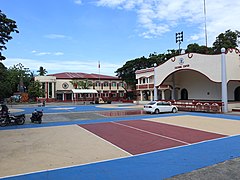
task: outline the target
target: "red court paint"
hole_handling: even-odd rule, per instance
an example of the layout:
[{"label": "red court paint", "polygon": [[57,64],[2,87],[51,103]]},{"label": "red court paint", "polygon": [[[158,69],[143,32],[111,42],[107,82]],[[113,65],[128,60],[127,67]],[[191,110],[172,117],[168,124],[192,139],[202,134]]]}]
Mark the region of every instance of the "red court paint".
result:
[{"label": "red court paint", "polygon": [[137,154],[149,152],[173,147],[178,146],[184,145],[186,144],[180,142],[161,137],[144,132],[113,123],[95,123],[97,124],[92,124],[78,125],[97,135],[117,146],[130,153],[134,155]]},{"label": "red court paint", "polygon": [[189,128],[181,127],[178,126],[161,123],[143,120],[136,120],[134,121],[122,121],[118,122],[118,123],[126,125],[140,129],[154,133],[162,135],[176,139],[186,142],[190,143],[194,143],[203,141],[213,139],[225,137],[227,136],[219,134],[214,133],[210,133],[205,131],[197,130]]}]

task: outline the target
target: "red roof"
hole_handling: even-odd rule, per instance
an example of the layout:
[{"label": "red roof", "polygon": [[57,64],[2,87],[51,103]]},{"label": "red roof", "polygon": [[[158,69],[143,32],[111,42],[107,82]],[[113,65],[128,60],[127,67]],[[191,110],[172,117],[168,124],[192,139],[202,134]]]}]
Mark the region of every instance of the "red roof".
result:
[{"label": "red roof", "polygon": [[134,73],[138,74],[143,73],[150,72],[154,71],[154,67],[150,67],[152,68],[149,68],[138,70]]},{"label": "red roof", "polygon": [[83,73],[79,72],[81,73],[69,72],[62,72],[64,73],[48,74],[48,76],[54,76],[58,79],[98,79],[101,78],[99,79],[113,80],[111,79],[115,80],[119,79],[119,78],[115,76],[111,76],[98,74],[91,74]]}]

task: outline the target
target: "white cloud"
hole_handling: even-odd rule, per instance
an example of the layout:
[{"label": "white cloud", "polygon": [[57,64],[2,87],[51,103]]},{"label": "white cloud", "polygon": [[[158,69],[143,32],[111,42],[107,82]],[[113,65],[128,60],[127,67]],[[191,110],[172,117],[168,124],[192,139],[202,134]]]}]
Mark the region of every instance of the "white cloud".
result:
[{"label": "white cloud", "polygon": [[80,5],[82,4],[82,1],[80,0],[75,0],[74,3]]},{"label": "white cloud", "polygon": [[40,53],[36,53],[35,55],[39,56],[50,55],[52,53],[48,52],[38,52]]},{"label": "white cloud", "polygon": [[62,39],[69,38],[69,37],[64,35],[58,34],[48,34],[43,36],[46,38],[53,39]]},{"label": "white cloud", "polygon": [[56,52],[52,54],[58,56],[64,55],[64,53],[62,52]]},{"label": "white cloud", "polygon": [[[93,73],[98,74],[99,72],[98,65],[98,61],[91,60],[85,61],[87,60],[68,60],[70,59],[65,60],[61,60],[61,62],[58,60],[49,60],[45,61],[36,59],[32,59],[12,58],[7,58],[7,59],[3,61],[3,63],[6,67],[10,67],[19,63],[20,62],[24,65],[22,66],[29,68],[31,72],[32,71],[36,72],[39,68],[41,66],[45,68],[48,72],[50,74],[60,72],[74,72]],[[100,72],[101,74],[115,76],[114,70],[115,72],[119,67],[123,66],[120,64],[116,64],[104,62],[100,62],[101,64]]]},{"label": "white cloud", "polygon": [[[203,1],[185,0],[179,0],[175,1],[169,0],[97,0],[97,5],[107,7],[120,9],[131,10],[136,12],[138,18],[140,35],[146,38],[152,38],[161,36],[165,33],[172,30],[180,25],[183,26],[193,27],[194,29],[188,34],[188,38],[194,40],[204,40],[204,8]],[[239,9],[240,5],[240,1],[234,1],[236,2],[221,0],[212,0],[210,1],[206,1],[207,19],[208,44],[212,44],[216,36],[225,31],[229,29],[234,31],[240,29],[240,23],[238,23],[238,17],[240,17],[240,13]]]},{"label": "white cloud", "polygon": [[31,53],[37,56],[42,56],[49,55],[60,56],[65,54],[62,52],[39,52],[35,50],[31,51]]}]

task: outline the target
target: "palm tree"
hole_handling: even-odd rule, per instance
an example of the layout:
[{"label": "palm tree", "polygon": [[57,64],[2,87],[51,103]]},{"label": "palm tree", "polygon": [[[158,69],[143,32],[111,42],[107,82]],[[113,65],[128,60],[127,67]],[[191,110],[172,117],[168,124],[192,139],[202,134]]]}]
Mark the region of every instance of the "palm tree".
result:
[{"label": "palm tree", "polygon": [[47,70],[45,69],[41,66],[40,65],[39,71],[38,69],[37,73],[38,71],[40,76],[45,76],[43,75],[47,74]]},{"label": "palm tree", "polygon": [[[86,80],[79,81],[79,85],[81,89],[90,89],[88,88],[94,84],[90,81],[87,80],[89,79],[84,79]],[[86,99],[86,93],[83,93],[84,102]]]},{"label": "palm tree", "polygon": [[79,81],[79,85],[81,88],[82,89],[90,89],[88,88],[94,84],[90,81],[87,80],[89,79],[86,79],[82,81]]},{"label": "palm tree", "polygon": [[77,87],[80,86],[80,81],[76,79],[73,79],[73,80],[69,82],[72,84],[75,89],[79,88]]}]

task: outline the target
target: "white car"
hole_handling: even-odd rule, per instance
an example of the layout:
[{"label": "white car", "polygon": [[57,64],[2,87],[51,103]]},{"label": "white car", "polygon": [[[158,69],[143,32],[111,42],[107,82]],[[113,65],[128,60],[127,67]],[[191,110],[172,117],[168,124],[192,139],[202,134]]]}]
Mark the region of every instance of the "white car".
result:
[{"label": "white car", "polygon": [[149,103],[145,105],[144,106],[144,111],[148,113],[155,113],[157,114],[163,112],[171,112],[175,113],[179,110],[178,109],[175,105],[171,105],[171,103],[170,102],[158,101],[154,101]]}]

